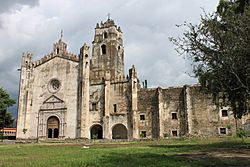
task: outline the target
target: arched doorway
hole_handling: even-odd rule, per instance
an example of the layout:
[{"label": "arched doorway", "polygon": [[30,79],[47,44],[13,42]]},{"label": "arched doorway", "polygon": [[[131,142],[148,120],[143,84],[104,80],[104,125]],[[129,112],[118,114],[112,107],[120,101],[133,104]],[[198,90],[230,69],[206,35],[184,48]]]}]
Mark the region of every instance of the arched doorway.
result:
[{"label": "arched doorway", "polygon": [[59,120],[56,116],[53,116],[49,117],[49,118],[47,122],[47,137],[50,138],[58,138],[59,136]]},{"label": "arched doorway", "polygon": [[112,139],[127,139],[127,128],[122,124],[117,124],[113,127],[112,132]]},{"label": "arched doorway", "polygon": [[102,139],[103,137],[103,133],[102,126],[100,125],[93,125],[91,128],[90,132],[91,134],[91,139]]}]

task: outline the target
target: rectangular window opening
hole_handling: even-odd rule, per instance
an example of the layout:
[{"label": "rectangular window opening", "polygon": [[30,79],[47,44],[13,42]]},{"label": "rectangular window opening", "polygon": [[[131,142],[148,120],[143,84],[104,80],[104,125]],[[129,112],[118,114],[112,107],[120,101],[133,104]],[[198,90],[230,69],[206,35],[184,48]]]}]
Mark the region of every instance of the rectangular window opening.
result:
[{"label": "rectangular window opening", "polygon": [[227,117],[228,115],[228,110],[221,110],[222,116],[223,117]]},{"label": "rectangular window opening", "polygon": [[226,134],[226,128],[220,128],[220,134]]},{"label": "rectangular window opening", "polygon": [[117,105],[115,104],[113,105],[114,109],[114,113],[118,112],[117,111]]},{"label": "rectangular window opening", "polygon": [[92,103],[92,111],[97,111],[97,104],[96,103]]},{"label": "rectangular window opening", "polygon": [[177,113],[172,113],[172,119],[175,120],[177,119]]},{"label": "rectangular window opening", "polygon": [[172,136],[177,137],[177,130],[173,130],[172,132]]},{"label": "rectangular window opening", "polygon": [[145,120],[145,115],[143,114],[140,115],[140,120],[143,121]]},{"label": "rectangular window opening", "polygon": [[140,134],[141,139],[142,138],[146,138],[146,131],[141,131]]}]

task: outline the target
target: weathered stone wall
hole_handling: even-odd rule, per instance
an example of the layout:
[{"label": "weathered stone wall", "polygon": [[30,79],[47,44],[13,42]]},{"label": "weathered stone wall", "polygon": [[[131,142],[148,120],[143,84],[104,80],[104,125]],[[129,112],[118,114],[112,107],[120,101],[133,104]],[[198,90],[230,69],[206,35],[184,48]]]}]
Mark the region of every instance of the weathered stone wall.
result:
[{"label": "weathered stone wall", "polygon": [[[41,138],[46,138],[47,132],[46,127],[47,123],[47,119],[51,116],[57,116],[60,122],[60,126],[64,126],[61,130],[65,131],[60,133],[61,137],[71,138],[75,138],[76,124],[76,117],[77,87],[78,67],[78,63],[74,61],[70,61],[64,58],[56,56],[37,66],[33,67],[29,74],[29,77],[25,77],[23,82],[28,82],[29,89],[26,89],[26,98],[25,103],[21,102],[19,112],[19,114],[24,113],[25,117],[21,116],[18,117],[18,123],[19,121],[17,138],[25,138],[34,139],[38,136]],[[58,110],[53,110],[54,108],[43,109],[43,114],[38,114],[45,101],[49,99],[52,95],[56,97],[64,102],[67,109],[59,111]],[[50,83],[52,79],[57,79],[60,83],[60,89],[56,92],[50,92]],[[25,129],[26,133],[23,133],[23,129]],[[21,108],[26,108],[22,111]],[[38,125],[38,118],[39,120],[39,128]],[[36,131],[39,129],[39,132]]]},{"label": "weathered stone wall", "polygon": [[[140,89],[138,92],[138,108],[136,120],[137,120],[138,124],[139,137],[143,138],[142,131],[146,131],[146,138],[156,138],[158,137],[159,127],[158,108],[158,94],[157,89]],[[141,120],[140,118],[141,116],[139,115],[145,115],[145,120]]]},{"label": "weathered stone wall", "polygon": [[[65,102],[66,108],[65,125],[65,133],[64,131],[65,138],[76,138],[76,117],[77,107],[76,109],[77,103],[77,91],[78,63],[66,60],[59,57],[57,57],[44,64],[35,68],[33,73],[34,77],[33,88],[33,103],[31,111],[33,120],[37,115],[37,113],[45,100],[49,98],[52,94],[60,99]],[[48,90],[49,84],[52,79],[58,79],[61,83],[61,85],[58,92],[52,93]],[[30,128],[31,132],[30,136],[36,136],[36,128]],[[30,127],[36,127],[36,121],[30,121]],[[43,124],[47,124],[47,120],[42,120]],[[54,114],[51,112],[51,116]]]},{"label": "weathered stone wall", "polygon": [[104,84],[99,84],[101,85],[91,85],[90,88],[89,92],[90,96],[90,100],[89,103],[90,107],[89,114],[89,121],[88,130],[90,130],[86,133],[90,133],[90,131],[92,126],[97,124],[102,126],[103,127],[104,127],[104,122],[103,121],[105,105],[104,98]]},{"label": "weathered stone wall", "polygon": [[183,88],[181,87],[175,87],[177,88],[173,88],[161,89],[160,94],[160,106],[161,106],[159,110],[160,114],[160,126],[161,132],[160,136],[163,137],[175,137],[175,135],[180,136],[184,135],[185,134],[187,130],[186,123],[186,119],[185,106]]},{"label": "weathered stone wall", "polygon": [[128,103],[128,98],[127,93],[128,89],[128,85],[127,81],[120,81],[122,82],[111,83],[110,88],[110,92],[109,113],[109,131],[112,132],[113,127],[117,124],[121,124],[125,126],[128,131],[128,119],[127,117],[129,109],[128,108],[129,104]]},{"label": "weathered stone wall", "polygon": [[[226,128],[227,134],[230,135],[235,129],[235,122],[232,113],[228,107],[225,108],[216,106],[214,102],[213,103],[213,98],[211,94],[206,94],[202,92],[200,87],[198,86],[194,86],[192,87],[188,87],[188,95],[186,95],[190,97],[190,104],[189,108],[191,113],[187,113],[190,115],[190,121],[189,132],[191,135],[206,136],[216,136],[220,134],[220,128]],[[228,116],[224,117],[222,115],[222,109],[224,109],[228,110]]]}]

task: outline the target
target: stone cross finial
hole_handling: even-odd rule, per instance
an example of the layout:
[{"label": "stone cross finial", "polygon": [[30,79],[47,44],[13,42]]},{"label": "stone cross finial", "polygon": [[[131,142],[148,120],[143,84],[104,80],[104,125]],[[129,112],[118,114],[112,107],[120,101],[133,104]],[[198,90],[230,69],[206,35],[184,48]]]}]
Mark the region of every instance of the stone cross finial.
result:
[{"label": "stone cross finial", "polygon": [[60,37],[61,40],[63,37],[63,30],[61,30]]},{"label": "stone cross finial", "polygon": [[110,20],[110,18],[111,14],[109,13],[106,15],[108,16],[108,20]]}]

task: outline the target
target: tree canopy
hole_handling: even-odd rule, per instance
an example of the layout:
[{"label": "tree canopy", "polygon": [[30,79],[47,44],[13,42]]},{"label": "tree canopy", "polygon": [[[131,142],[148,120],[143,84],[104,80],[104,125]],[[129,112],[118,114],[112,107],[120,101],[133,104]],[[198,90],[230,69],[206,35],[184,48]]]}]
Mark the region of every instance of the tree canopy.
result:
[{"label": "tree canopy", "polygon": [[9,107],[15,104],[15,100],[10,98],[9,94],[2,88],[0,86],[0,129],[5,127],[9,127],[12,126],[14,119],[13,120],[12,115],[11,113],[7,111],[8,107]]},{"label": "tree canopy", "polygon": [[183,33],[183,37],[171,38],[169,39],[177,46],[176,49],[180,54],[191,59],[193,63],[193,71],[199,82],[206,91],[211,93],[217,98],[220,94],[223,101],[224,105],[228,105],[225,101],[229,102],[234,112],[235,118],[240,118],[245,114],[249,112],[250,86],[250,13],[249,0],[241,0],[235,1],[221,0],[216,11],[211,14],[204,13],[202,16],[199,24],[185,23],[182,25],[188,29]]}]

